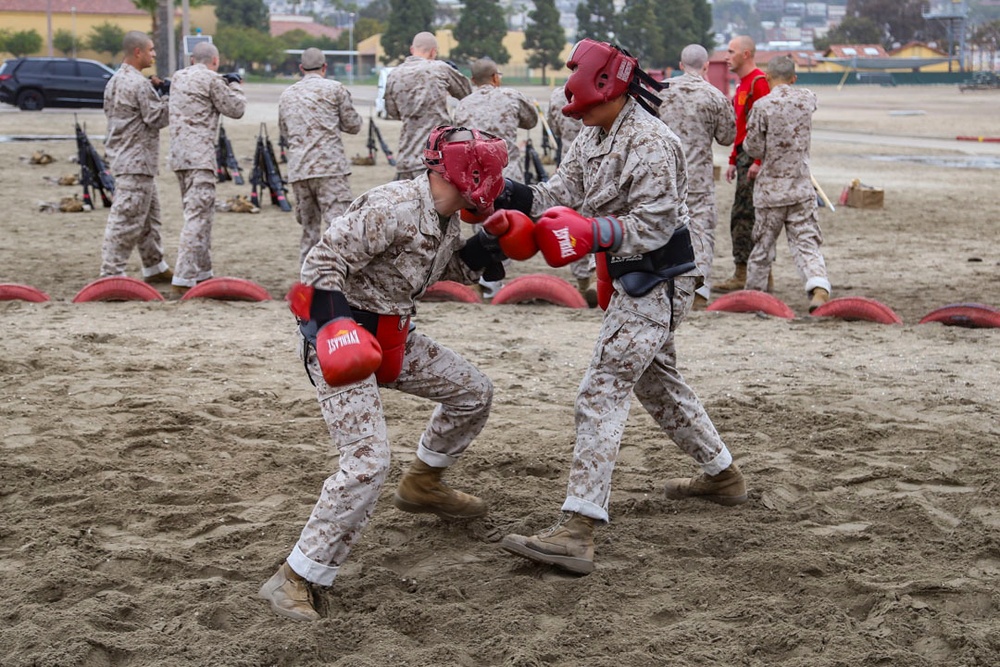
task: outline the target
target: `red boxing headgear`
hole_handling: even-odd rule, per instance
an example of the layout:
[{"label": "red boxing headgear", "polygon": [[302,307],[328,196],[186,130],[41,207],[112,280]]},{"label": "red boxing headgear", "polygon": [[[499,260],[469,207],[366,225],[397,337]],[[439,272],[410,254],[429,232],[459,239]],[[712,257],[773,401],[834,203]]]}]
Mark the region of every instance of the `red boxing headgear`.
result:
[{"label": "red boxing headgear", "polygon": [[608,43],[600,42],[588,38],[579,41],[574,45],[566,65],[572,72],[565,85],[564,90],[568,104],[561,109],[564,115],[580,119],[585,112],[603,103],[629,93],[631,83],[638,65],[637,59]]},{"label": "red boxing headgear", "polygon": [[424,151],[423,162],[427,168],[441,175],[445,180],[454,185],[479,213],[487,215],[492,212],[494,202],[504,189],[503,169],[508,163],[507,145],[503,139],[486,132],[462,127],[439,126],[431,132]]}]

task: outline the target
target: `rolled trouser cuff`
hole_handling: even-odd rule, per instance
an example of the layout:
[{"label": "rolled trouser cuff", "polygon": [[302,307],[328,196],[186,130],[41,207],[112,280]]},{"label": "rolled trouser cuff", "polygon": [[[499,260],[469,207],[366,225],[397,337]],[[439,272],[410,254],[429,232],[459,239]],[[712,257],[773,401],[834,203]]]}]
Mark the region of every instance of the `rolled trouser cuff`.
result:
[{"label": "rolled trouser cuff", "polygon": [[340,567],[321,564],[309,559],[300,549],[297,544],[286,560],[293,571],[311,583],[322,586],[332,586]]}]

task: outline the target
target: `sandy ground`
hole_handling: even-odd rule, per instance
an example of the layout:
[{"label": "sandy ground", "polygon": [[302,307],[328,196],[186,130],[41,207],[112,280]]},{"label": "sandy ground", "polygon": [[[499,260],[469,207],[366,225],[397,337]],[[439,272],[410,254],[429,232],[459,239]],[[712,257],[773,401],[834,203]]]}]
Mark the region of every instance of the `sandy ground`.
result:
[{"label": "sandy ground", "polygon": [[[737,509],[664,500],[663,481],[697,471],[638,406],[631,413],[615,475],[610,524],[598,531],[596,572],[578,579],[508,556],[495,544],[507,532],[534,532],[557,520],[573,444],[573,401],[602,315],[550,305],[422,304],[417,326],[474,360],[496,383],[494,410],[487,428],[448,479],[491,503],[488,519],[461,525],[400,513],[387,501],[433,406],[392,392],[384,396],[395,461],[375,518],[333,588],[320,594],[323,621],[302,625],[279,619],[254,594],[292,546],[335,459],[313,393],[294,352],[294,324],[281,298],[297,274],[298,229],[293,216],[266,202],[259,215],[218,213],[213,246],[217,275],[254,279],[276,298],[259,304],[208,300],[73,304],[75,292],[97,277],[106,211],[40,214],[38,204],[80,191],[47,181],[75,170],[73,140],[0,142],[0,282],[28,283],[52,295],[48,303],[0,302],[0,666],[46,666],[591,665],[988,666],[1000,656],[1000,465],[995,454],[1000,434],[1000,332],[917,323],[930,310],[958,301],[1000,305],[998,144],[953,141],[956,135],[1000,136],[997,93],[959,93],[952,87],[819,89],[813,173],[833,199],[854,178],[885,190],[885,208],[821,213],[834,295],[880,299],[904,320],[902,326],[812,318],[786,248],[779,247],[775,293],[798,313],[794,321],[749,314],[693,312],[677,333],[681,365],[749,479],[751,501]],[[276,87],[249,86],[250,112],[225,126],[247,167],[260,121],[276,136]],[[23,112],[0,108],[0,135],[72,135],[72,111]],[[168,258],[172,263],[181,223],[177,182],[164,166],[159,180]],[[375,167],[357,167],[352,178],[355,195],[393,176],[382,155]],[[727,222],[721,224],[714,278],[732,273]],[[78,114],[96,138],[106,129],[100,110]],[[512,272],[570,275],[533,259]],[[732,185],[718,185],[720,219],[728,221]],[[34,150],[46,150],[58,160],[44,167],[25,162]],[[375,89],[357,88],[354,97],[365,116]],[[400,125],[384,120],[379,125],[394,148]],[[364,135],[347,139],[349,154],[364,153]],[[219,186],[220,198],[250,191],[230,183]]]}]

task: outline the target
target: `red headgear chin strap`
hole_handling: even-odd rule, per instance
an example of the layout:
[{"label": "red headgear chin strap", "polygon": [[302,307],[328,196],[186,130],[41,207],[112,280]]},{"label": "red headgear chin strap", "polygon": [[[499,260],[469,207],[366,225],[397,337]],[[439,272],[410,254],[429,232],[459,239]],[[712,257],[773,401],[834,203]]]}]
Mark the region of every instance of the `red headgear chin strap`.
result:
[{"label": "red headgear chin strap", "polygon": [[579,119],[589,110],[601,104],[627,94],[632,95],[650,114],[657,115],[656,109],[662,100],[645,87],[660,91],[667,86],[654,80],[638,66],[638,61],[622,48],[587,38],[574,45],[566,65],[572,72],[563,89],[569,103],[561,109],[564,115]]},{"label": "red headgear chin strap", "polygon": [[503,168],[508,164],[507,146],[504,140],[489,133],[474,129],[450,126],[439,126],[431,132],[424,151],[423,162],[427,168],[439,174],[447,181],[456,187],[480,214],[487,215],[492,212],[494,202],[504,188]]}]

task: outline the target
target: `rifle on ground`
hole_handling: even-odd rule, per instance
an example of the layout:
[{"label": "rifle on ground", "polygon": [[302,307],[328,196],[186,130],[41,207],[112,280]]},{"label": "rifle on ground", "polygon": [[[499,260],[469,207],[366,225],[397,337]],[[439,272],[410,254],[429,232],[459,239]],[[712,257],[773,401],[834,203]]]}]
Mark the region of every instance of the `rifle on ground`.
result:
[{"label": "rifle on ground", "polygon": [[103,159],[90,142],[84,130],[79,123],[74,113],[76,140],[78,153],[77,155],[81,170],[80,182],[83,187],[83,204],[87,210],[93,210],[93,204],[90,189],[93,188],[100,193],[103,205],[106,209],[111,206],[115,188],[115,180]]},{"label": "rifle on ground", "polygon": [[528,138],[525,143],[524,184],[529,185],[547,181],[548,176],[541,159],[534,147],[530,138]]},{"label": "rifle on ground", "polygon": [[386,156],[387,161],[390,166],[395,166],[396,162],[391,150],[379,130],[370,116],[369,123],[369,155],[373,160],[374,165],[374,142],[373,137],[377,139],[382,151]]},{"label": "rifle on ground", "polygon": [[252,185],[251,202],[254,206],[260,206],[259,188],[265,187],[269,189],[272,204],[278,205],[282,211],[289,212],[293,210],[286,197],[285,182],[281,175],[275,155],[272,144],[268,137],[265,123],[261,123],[254,156],[253,168],[250,180]]},{"label": "rifle on ground", "polygon": [[218,134],[218,140],[216,149],[217,169],[217,174],[218,182],[222,182],[231,180],[238,185],[244,185],[244,180],[237,160],[220,118]]}]

